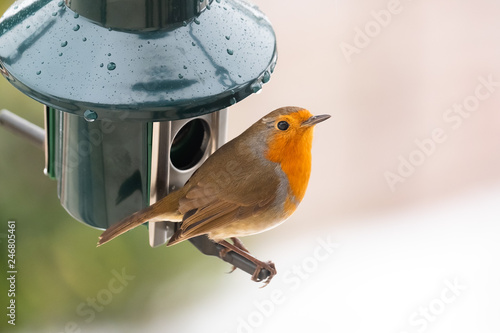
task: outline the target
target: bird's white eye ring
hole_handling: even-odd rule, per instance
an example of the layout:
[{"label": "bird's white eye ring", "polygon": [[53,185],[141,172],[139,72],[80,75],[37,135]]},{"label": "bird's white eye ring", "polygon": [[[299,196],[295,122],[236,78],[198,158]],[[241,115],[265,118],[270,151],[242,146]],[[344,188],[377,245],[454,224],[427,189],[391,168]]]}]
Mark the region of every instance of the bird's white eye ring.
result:
[{"label": "bird's white eye ring", "polygon": [[289,127],[289,123],[285,121],[281,121],[277,123],[277,127],[279,130],[284,131],[288,129]]}]

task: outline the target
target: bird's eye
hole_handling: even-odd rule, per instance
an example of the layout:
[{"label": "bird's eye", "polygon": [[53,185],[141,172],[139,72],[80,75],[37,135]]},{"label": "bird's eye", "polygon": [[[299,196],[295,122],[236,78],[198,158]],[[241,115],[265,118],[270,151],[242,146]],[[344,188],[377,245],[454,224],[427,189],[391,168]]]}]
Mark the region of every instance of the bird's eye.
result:
[{"label": "bird's eye", "polygon": [[285,121],[280,121],[279,123],[278,121],[277,127],[279,130],[284,131],[288,129],[289,127],[289,123]]}]

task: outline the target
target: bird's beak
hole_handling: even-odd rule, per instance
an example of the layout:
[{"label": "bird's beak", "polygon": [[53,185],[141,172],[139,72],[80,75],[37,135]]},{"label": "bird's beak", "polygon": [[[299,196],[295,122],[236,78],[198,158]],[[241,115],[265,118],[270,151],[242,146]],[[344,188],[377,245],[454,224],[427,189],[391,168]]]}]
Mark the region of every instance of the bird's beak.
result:
[{"label": "bird's beak", "polygon": [[313,126],[317,124],[330,118],[331,116],[326,114],[325,115],[321,115],[313,116],[301,123],[301,126]]}]

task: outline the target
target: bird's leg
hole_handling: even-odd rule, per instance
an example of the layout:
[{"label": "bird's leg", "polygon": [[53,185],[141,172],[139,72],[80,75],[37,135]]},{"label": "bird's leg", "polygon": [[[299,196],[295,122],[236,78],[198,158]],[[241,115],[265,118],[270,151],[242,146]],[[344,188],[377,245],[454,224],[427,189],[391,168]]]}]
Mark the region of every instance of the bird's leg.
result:
[{"label": "bird's leg", "polygon": [[[248,249],[244,246],[241,240],[235,237],[233,237],[229,238],[233,241],[233,245],[238,248],[245,252],[250,253]],[[229,252],[233,250],[225,246],[225,248],[220,251],[220,256],[223,257]]]},{"label": "bird's leg", "polygon": [[235,237],[231,237],[232,242],[233,240],[233,245],[244,251],[248,253],[250,253],[248,249],[245,247],[240,239]]},{"label": "bird's leg", "polygon": [[[233,241],[233,245],[242,250],[250,254],[249,250],[245,247],[240,239],[235,237],[234,237],[229,238]],[[227,247],[223,247],[225,248],[221,250],[219,254],[221,258],[225,256],[228,252],[233,251]],[[232,266],[232,269],[227,273],[232,273],[237,268],[236,266]]]},{"label": "bird's leg", "polygon": [[271,261],[263,262],[254,257],[246,250],[241,249],[239,246],[244,247],[239,239],[234,243],[238,243],[238,245],[234,245],[224,240],[218,242],[227,249],[225,250],[221,250],[220,253],[221,256],[225,256],[228,252],[233,251],[239,254],[252,262],[256,265],[256,269],[252,277],[252,281],[258,282],[262,281],[258,277],[261,270],[264,269],[268,270],[270,273],[269,277],[264,281],[264,285],[262,287],[266,286],[277,273],[275,266]]}]

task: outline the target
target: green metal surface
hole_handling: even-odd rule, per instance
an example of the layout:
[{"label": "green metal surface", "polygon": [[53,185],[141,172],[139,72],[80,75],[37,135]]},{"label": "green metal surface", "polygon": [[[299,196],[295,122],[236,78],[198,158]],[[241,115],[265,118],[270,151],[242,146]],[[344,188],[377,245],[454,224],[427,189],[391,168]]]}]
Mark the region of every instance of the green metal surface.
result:
[{"label": "green metal surface", "polygon": [[121,0],[117,1],[101,0],[65,0],[66,5],[72,10],[100,25],[114,29],[122,30],[137,31],[157,30],[182,24],[182,22],[197,16],[204,10],[210,7],[211,0]]},{"label": "green metal surface", "polygon": [[63,207],[76,219],[98,228],[106,228],[114,222],[140,209],[149,204],[150,145],[150,125],[146,122],[136,122],[128,121],[117,123],[106,121],[87,122],[81,117],[56,110],[56,125],[59,129],[55,134],[55,140],[60,146],[55,149],[55,156],[56,176],[59,186],[58,193]]},{"label": "green metal surface", "polygon": [[147,171],[148,169],[147,176],[147,192],[143,199],[143,206],[145,207],[149,205],[150,205],[151,187],[151,179],[152,157],[152,149],[153,143],[152,145],[153,137],[153,123],[149,122],[147,124]]},{"label": "green metal surface", "polygon": [[57,132],[56,123],[56,109],[49,107],[47,107],[46,121],[46,125],[45,132],[46,130],[47,150],[47,155],[48,153],[47,159],[46,174],[52,179],[56,179],[55,170],[55,145]]}]

